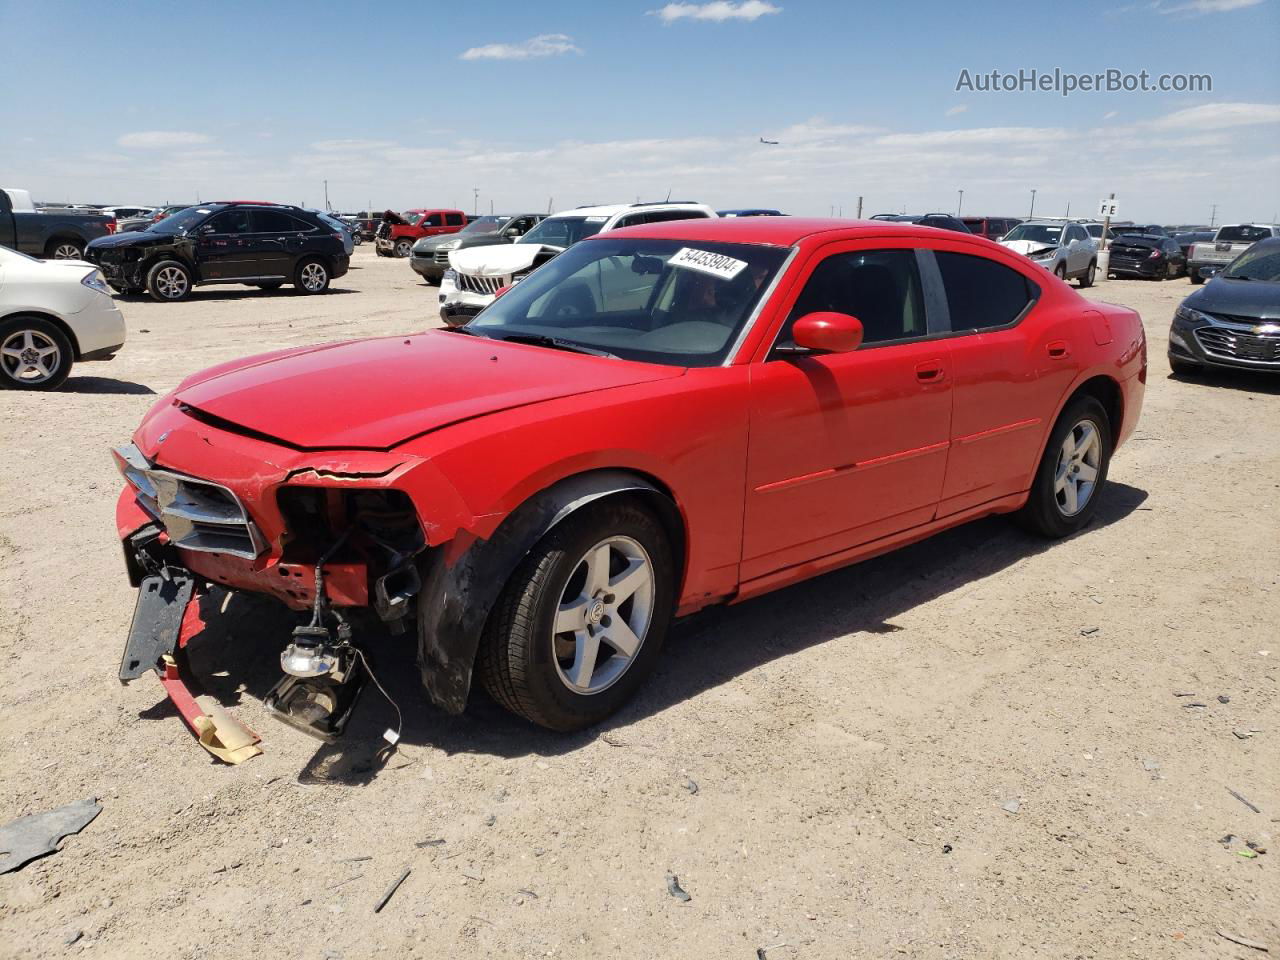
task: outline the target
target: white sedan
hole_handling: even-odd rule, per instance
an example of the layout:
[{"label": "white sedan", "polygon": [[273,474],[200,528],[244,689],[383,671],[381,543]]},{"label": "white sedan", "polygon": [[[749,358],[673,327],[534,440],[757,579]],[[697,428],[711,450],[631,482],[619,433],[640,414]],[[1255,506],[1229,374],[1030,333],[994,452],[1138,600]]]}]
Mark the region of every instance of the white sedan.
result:
[{"label": "white sedan", "polygon": [[124,345],[126,325],[99,270],[91,264],[77,260],[38,260],[0,246],[0,388],[54,390],[66,380],[74,362],[110,359]]}]

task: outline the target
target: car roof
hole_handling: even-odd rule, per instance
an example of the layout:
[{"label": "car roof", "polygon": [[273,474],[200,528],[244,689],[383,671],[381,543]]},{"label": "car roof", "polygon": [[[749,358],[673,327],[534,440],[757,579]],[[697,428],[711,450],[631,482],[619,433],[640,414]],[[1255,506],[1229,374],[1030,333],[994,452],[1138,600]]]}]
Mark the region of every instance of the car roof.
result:
[{"label": "car roof", "polygon": [[[934,227],[928,227],[882,220],[860,220],[833,218],[788,217],[704,218],[671,221],[625,228],[588,238],[585,242],[627,235],[700,242],[756,243],[783,246],[792,246],[809,237],[838,232],[848,239],[864,237],[946,237],[951,240],[963,235]],[[976,243],[990,243],[974,235],[970,235]]]},{"label": "car roof", "polygon": [[676,209],[680,210],[687,209],[710,210],[703,204],[694,202],[676,201],[664,202],[630,203],[587,206],[557,212],[549,218],[596,216],[611,217],[634,209],[661,210]]}]

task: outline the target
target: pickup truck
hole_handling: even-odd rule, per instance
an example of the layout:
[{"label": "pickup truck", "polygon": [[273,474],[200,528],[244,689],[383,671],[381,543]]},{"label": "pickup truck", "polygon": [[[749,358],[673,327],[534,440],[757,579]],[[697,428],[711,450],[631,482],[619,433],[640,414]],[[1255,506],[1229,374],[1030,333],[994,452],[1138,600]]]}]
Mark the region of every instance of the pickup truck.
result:
[{"label": "pickup truck", "polygon": [[409,257],[415,241],[421,238],[459,232],[469,221],[464,211],[453,209],[413,209],[404,211],[397,218],[400,222],[383,220],[378,227],[375,241],[376,251],[379,256]]},{"label": "pickup truck", "polygon": [[1280,226],[1272,224],[1234,224],[1220,226],[1212,241],[1193,243],[1188,254],[1187,272],[1192,284],[1200,284],[1224,268],[1238,255],[1260,240],[1280,235]]},{"label": "pickup truck", "polygon": [[4,188],[0,190],[0,245],[31,255],[51,259],[83,259],[85,249],[90,240],[109,235],[115,232],[117,224],[113,216],[65,212],[42,212],[35,209],[27,190]]}]

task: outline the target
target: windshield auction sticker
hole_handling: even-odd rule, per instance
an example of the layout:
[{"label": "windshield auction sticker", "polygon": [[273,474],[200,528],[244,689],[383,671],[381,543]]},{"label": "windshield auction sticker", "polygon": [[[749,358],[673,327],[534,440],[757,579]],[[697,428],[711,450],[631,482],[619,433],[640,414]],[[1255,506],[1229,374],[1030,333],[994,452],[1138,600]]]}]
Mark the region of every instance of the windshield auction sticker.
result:
[{"label": "windshield auction sticker", "polygon": [[668,261],[669,265],[693,270],[723,279],[733,279],[747,266],[747,262],[718,253],[690,248],[682,248]]}]

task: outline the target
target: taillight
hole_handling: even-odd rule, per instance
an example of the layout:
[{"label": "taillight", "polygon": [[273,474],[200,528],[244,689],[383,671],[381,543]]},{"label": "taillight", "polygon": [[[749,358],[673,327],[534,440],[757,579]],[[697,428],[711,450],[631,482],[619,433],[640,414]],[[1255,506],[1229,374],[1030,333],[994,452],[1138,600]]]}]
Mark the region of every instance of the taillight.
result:
[{"label": "taillight", "polygon": [[115,219],[111,219],[106,224],[107,231],[108,235],[114,234],[118,228],[118,224]]}]

